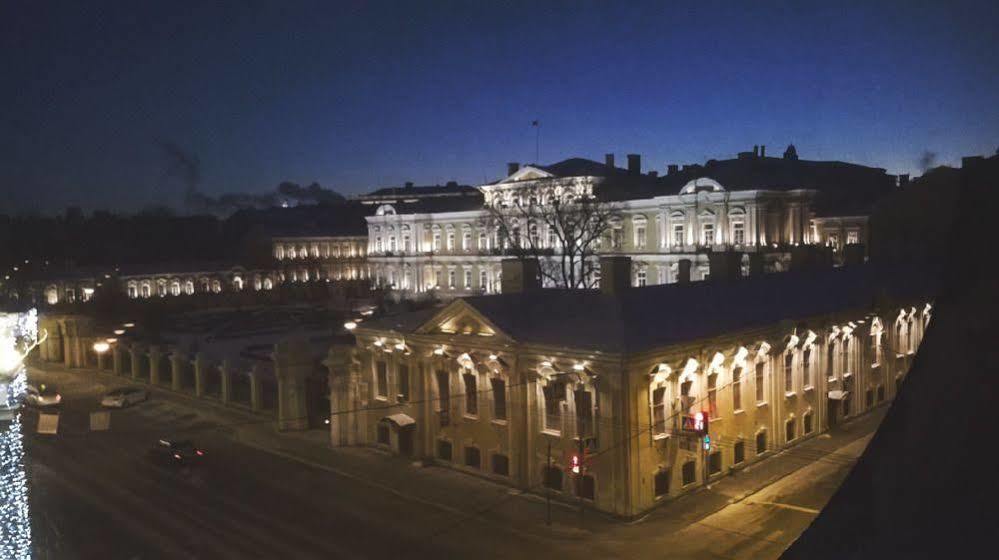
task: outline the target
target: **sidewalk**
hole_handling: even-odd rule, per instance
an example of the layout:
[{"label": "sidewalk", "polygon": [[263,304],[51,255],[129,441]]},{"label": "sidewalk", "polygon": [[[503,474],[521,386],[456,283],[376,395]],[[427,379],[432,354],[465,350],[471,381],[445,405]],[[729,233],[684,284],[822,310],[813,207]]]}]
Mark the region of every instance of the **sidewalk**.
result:
[{"label": "sidewalk", "polygon": [[[199,415],[225,428],[219,431],[240,443],[345,477],[376,490],[437,509],[452,520],[440,530],[446,532],[471,522],[487,523],[500,530],[544,540],[577,540],[632,532],[625,528],[636,525],[653,526],[657,532],[679,530],[757,492],[783,477],[817,460],[844,461],[835,455],[836,450],[874,431],[888,408],[883,407],[728,476],[689,494],[667,502],[637,520],[625,521],[587,508],[581,521],[578,507],[573,503],[551,501],[552,526],[545,526],[546,510],[544,499],[488,480],[442,466],[423,466],[416,462],[371,448],[361,447],[331,448],[327,431],[277,432],[273,419],[161,388],[150,387],[156,398],[196,410]],[[45,364],[44,371],[64,375],[89,375],[102,382],[131,383],[129,379],[91,370],[69,370]]]}]

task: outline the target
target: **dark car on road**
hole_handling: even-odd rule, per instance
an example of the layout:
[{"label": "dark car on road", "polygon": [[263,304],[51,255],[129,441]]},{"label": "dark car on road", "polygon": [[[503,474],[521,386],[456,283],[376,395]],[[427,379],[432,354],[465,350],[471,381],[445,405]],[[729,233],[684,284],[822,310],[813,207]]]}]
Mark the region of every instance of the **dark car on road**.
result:
[{"label": "dark car on road", "polygon": [[160,439],[150,452],[150,457],[159,464],[175,466],[188,466],[202,463],[205,454],[203,450],[196,447],[190,440],[172,440]]}]

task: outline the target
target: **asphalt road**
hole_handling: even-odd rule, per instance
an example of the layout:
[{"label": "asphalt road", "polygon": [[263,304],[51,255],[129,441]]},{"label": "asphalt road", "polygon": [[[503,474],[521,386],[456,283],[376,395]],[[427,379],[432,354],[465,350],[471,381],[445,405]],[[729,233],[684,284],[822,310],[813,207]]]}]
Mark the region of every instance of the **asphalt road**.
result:
[{"label": "asphalt road", "polygon": [[[113,412],[109,432],[90,432],[89,413],[98,409],[99,397],[113,386],[97,376],[32,371],[33,380],[55,380],[63,394],[58,435],[35,434],[38,412],[28,409],[23,413],[35,559],[107,558],[515,558],[519,560],[544,557],[655,558],[776,558],[803,531],[835,491],[870,438],[866,436],[819,460],[805,451],[794,452],[799,469],[742,500],[736,483],[693,494],[632,524],[588,517],[584,529],[577,528],[575,512],[558,510],[562,532],[546,538],[538,500],[512,499],[487,515],[437,506],[406,492],[397,492],[236,442],[227,433],[232,429],[218,422],[197,403],[183,404],[156,397],[131,409]],[[175,470],[150,463],[146,453],[160,437],[187,436],[207,452],[205,464],[198,468]],[[878,413],[859,419],[853,429],[857,437],[873,432],[881,418]],[[534,526],[540,531],[527,532],[509,529],[511,519]],[[461,481],[455,479],[455,492],[461,492]]]},{"label": "asphalt road", "polygon": [[[456,521],[455,515],[234,442],[199,416],[156,399],[113,414],[110,432],[89,432],[89,413],[98,409],[99,395],[111,387],[95,383],[90,379],[68,385],[61,377],[59,388],[64,397],[57,435],[36,434],[37,411],[25,410],[25,442],[36,558],[288,558],[497,557],[534,556],[549,552],[543,544],[480,525],[475,519],[462,521],[462,529],[433,540],[426,536]],[[188,436],[207,451],[205,465],[188,469],[166,468],[148,461],[147,452],[159,438],[177,434]],[[32,374],[36,381],[46,375]]]}]

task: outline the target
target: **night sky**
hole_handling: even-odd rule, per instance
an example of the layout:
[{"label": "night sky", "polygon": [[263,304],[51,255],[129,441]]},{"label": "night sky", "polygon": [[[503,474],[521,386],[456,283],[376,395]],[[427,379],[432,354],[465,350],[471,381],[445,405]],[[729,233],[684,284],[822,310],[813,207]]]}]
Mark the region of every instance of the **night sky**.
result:
[{"label": "night sky", "polygon": [[174,144],[201,162],[199,189],[208,194],[269,191],[282,180],[319,183],[348,195],[409,180],[425,185],[455,180],[475,184],[500,178],[507,162],[535,160],[535,118],[541,121],[541,161],[549,163],[572,155],[601,160],[605,152],[643,154],[643,168],[663,171],[667,163],[697,163],[767,144],[769,155],[778,155],[792,141],[803,159],[838,159],[919,174],[923,153],[933,152],[936,163],[957,164],[963,155],[993,153],[999,145],[999,2],[857,2],[652,3],[643,8],[620,2],[548,4],[485,2],[452,3],[286,2],[124,3],[99,9],[86,2],[12,1],[0,6],[0,183],[4,197],[0,213],[33,209],[52,214],[72,205],[133,210],[152,204],[179,205],[185,188],[183,178],[169,172],[163,144]]}]

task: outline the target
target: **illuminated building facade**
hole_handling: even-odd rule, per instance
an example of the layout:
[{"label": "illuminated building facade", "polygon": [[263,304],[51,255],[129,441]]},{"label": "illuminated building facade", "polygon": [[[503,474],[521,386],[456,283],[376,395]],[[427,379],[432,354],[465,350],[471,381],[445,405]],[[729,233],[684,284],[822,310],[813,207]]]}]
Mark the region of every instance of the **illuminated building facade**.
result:
[{"label": "illuminated building facade", "polygon": [[[359,323],[355,328],[356,346],[334,346],[329,353],[333,445],[371,445],[408,456],[432,458],[438,463],[531,491],[551,490],[566,498],[581,498],[597,509],[629,517],[812,437],[890,401],[895,396],[930,321],[932,289],[905,273],[862,265],[728,279],[719,271],[707,282],[631,288],[629,258],[603,258],[600,290],[505,289],[503,294],[458,298],[446,306]],[[708,417],[711,448],[704,451],[702,437],[683,428],[698,411]],[[579,437],[587,450],[580,478],[571,477],[569,468],[579,448]],[[505,261],[509,275],[523,262]]]}]

